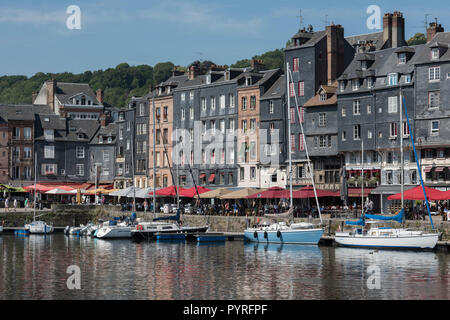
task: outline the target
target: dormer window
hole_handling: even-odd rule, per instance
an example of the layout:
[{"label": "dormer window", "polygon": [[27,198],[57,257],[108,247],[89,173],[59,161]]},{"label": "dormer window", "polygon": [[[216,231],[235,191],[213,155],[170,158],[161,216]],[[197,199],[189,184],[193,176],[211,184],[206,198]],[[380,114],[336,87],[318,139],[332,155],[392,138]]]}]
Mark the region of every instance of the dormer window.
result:
[{"label": "dormer window", "polygon": [[399,53],[398,58],[399,65],[400,64],[406,64],[407,60],[406,57],[406,53]]},{"label": "dormer window", "polygon": [[327,96],[326,92],[321,92],[319,96],[320,101],[325,101],[327,100]]},{"label": "dormer window", "polygon": [[397,73],[392,73],[388,75],[388,85],[390,86],[397,85],[398,83],[398,77]]},{"label": "dormer window", "polygon": [[160,86],[158,89],[158,95],[161,95],[162,93],[162,89]]},{"label": "dormer window", "polygon": [[81,101],[81,105],[86,105],[86,100],[85,96],[82,96]]},{"label": "dormer window", "polygon": [[345,89],[345,81],[340,81],[339,84],[340,90],[342,93]]},{"label": "dormer window", "polygon": [[361,61],[361,68],[363,71],[367,70],[367,61]]},{"label": "dormer window", "polygon": [[206,76],[206,84],[211,84],[211,75],[209,74],[207,75]]},{"label": "dormer window", "polygon": [[230,80],[230,71],[226,71],[225,74],[225,79],[226,81]]},{"label": "dormer window", "polygon": [[412,80],[411,74],[406,74],[405,77],[405,83],[409,84],[410,82],[411,84],[411,78]]},{"label": "dormer window", "polygon": [[169,86],[167,86],[167,94],[170,94],[171,90],[171,87]]},{"label": "dormer window", "polygon": [[103,143],[103,137],[101,136],[98,137],[99,139],[98,143],[101,144]]},{"label": "dormer window", "polygon": [[252,83],[251,79],[252,78],[248,77],[246,79],[246,86],[250,86]]},{"label": "dormer window", "polygon": [[436,60],[440,58],[440,55],[439,48],[433,48],[431,51],[431,58],[434,60]]},{"label": "dormer window", "polygon": [[372,88],[374,83],[374,81],[372,77],[368,77],[367,80],[367,86],[368,88]]},{"label": "dormer window", "polygon": [[352,90],[358,90],[360,86],[359,79],[353,79],[352,82]]}]

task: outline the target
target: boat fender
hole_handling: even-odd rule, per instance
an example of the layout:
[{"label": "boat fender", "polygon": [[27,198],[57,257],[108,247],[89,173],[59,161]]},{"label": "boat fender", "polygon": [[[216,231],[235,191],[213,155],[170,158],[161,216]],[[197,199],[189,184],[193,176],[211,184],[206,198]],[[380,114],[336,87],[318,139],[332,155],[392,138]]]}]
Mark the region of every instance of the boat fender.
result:
[{"label": "boat fender", "polygon": [[267,239],[268,237],[267,231],[264,231],[264,238]]},{"label": "boat fender", "polygon": [[253,238],[258,238],[258,235],[256,231],[255,231],[253,236],[255,237]]},{"label": "boat fender", "polygon": [[281,232],[279,229],[277,232],[277,237],[280,238],[281,238]]},{"label": "boat fender", "polygon": [[143,226],[139,224],[139,225],[136,226],[136,230],[143,230]]}]

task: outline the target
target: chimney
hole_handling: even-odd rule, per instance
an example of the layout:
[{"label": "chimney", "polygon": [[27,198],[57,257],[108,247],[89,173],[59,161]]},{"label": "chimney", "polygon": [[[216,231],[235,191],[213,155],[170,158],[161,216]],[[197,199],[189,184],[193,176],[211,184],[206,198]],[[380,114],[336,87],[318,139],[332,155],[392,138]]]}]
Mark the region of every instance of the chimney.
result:
[{"label": "chimney", "polygon": [[106,126],[106,115],[104,114],[103,113],[100,117],[100,123],[102,128],[105,128]]},{"label": "chimney", "polygon": [[32,103],[33,105],[38,95],[38,92],[34,91],[36,92],[32,92]]},{"label": "chimney", "polygon": [[177,70],[175,67],[172,71],[172,75],[173,77],[183,75],[184,73],[183,71]]},{"label": "chimney", "polygon": [[391,41],[392,48],[398,48],[406,45],[405,36],[405,21],[401,12],[396,11],[393,13],[392,20],[392,43]]},{"label": "chimney", "polygon": [[104,100],[103,101],[104,97],[104,94],[102,89],[100,88],[98,88],[96,92],[96,97],[100,104],[103,104]]},{"label": "chimney", "polygon": [[48,80],[46,83],[47,87],[47,105],[49,105],[52,111],[55,112],[55,95],[56,93],[57,81],[53,79],[52,80]]},{"label": "chimney", "polygon": [[266,68],[265,67],[263,60],[257,59],[252,59],[251,62],[251,67],[253,70],[253,72],[257,72],[262,71]]},{"label": "chimney", "polygon": [[340,25],[336,25],[332,24],[332,25],[326,27],[327,45],[327,82],[329,86],[341,75],[344,70],[344,28]]},{"label": "chimney", "polygon": [[386,45],[386,49],[387,48],[391,47],[392,39],[392,14],[390,13],[385,13],[383,17],[383,41]]},{"label": "chimney", "polygon": [[438,32],[444,32],[444,29],[441,24],[438,24],[437,19],[436,17],[436,22],[434,22],[430,23],[428,28],[427,29],[427,43],[431,41]]}]

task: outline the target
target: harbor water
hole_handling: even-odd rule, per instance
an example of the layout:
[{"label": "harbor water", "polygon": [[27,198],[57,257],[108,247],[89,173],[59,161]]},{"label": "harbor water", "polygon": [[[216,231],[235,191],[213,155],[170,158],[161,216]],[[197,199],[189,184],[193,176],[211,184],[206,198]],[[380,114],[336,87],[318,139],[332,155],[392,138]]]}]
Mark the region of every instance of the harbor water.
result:
[{"label": "harbor water", "polygon": [[[4,233],[0,238],[0,299],[97,299],[204,300],[237,300],[364,299],[449,299],[450,255],[446,253],[403,251],[390,251],[331,247],[245,243],[241,241],[230,241],[220,244],[200,244],[189,242],[147,242],[135,243],[129,240],[105,240],[63,235],[63,234],[19,236]],[[80,267],[80,289],[68,288],[68,280],[72,275],[70,266]]]}]

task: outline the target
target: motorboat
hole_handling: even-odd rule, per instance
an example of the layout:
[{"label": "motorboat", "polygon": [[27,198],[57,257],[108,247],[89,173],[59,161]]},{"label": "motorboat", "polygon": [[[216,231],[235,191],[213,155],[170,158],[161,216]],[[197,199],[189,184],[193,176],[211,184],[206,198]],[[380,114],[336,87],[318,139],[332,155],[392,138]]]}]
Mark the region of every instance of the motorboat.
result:
[{"label": "motorboat", "polygon": [[[403,218],[404,210],[403,208],[396,216],[388,216],[366,215],[356,222],[347,222],[348,225],[358,226],[360,227],[350,232],[336,232],[335,237],[336,243],[342,246],[375,248],[402,249],[433,249],[436,245],[439,239],[440,233],[429,233],[419,230],[413,230],[404,228],[381,227],[377,225],[382,222],[393,221],[401,222]],[[365,221],[365,218],[375,219],[380,220]]]},{"label": "motorboat", "polygon": [[136,227],[133,225],[131,225],[126,222],[119,222],[121,223],[113,224],[109,224],[101,226],[96,232],[96,237],[99,238],[103,239],[112,238],[131,238],[131,231]]},{"label": "motorboat", "polygon": [[142,222],[137,225],[131,232],[131,236],[133,240],[140,240],[144,239],[148,240],[152,240],[156,239],[157,234],[168,233],[182,233],[188,235],[193,235],[198,233],[202,233],[207,231],[209,227],[208,225],[198,226],[180,226],[178,222],[154,222]]},{"label": "motorboat", "polygon": [[317,245],[319,242],[324,232],[324,228],[308,223],[297,223],[289,225],[284,222],[279,222],[270,224],[266,222],[251,228],[247,228],[244,232],[244,238],[249,241],[255,242],[274,243],[299,244],[310,244]]},{"label": "motorboat", "polygon": [[27,229],[28,230],[30,234],[46,234],[53,233],[54,229],[52,225],[50,225],[43,221],[33,221],[32,223],[28,224],[25,225],[25,229]]}]

